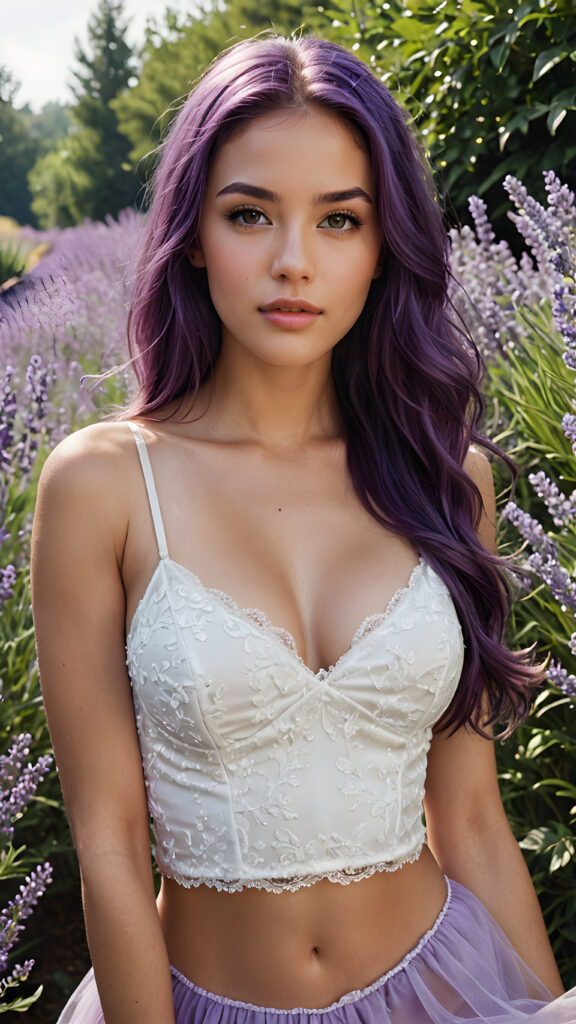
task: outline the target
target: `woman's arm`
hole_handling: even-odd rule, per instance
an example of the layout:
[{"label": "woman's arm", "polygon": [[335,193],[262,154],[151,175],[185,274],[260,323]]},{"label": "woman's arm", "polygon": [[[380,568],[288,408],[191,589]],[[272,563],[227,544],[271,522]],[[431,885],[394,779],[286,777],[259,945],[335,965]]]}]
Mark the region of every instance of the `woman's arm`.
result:
[{"label": "woman's arm", "polygon": [[106,1024],[175,1024],[168,959],[155,903],[145,791],[124,648],[125,599],[120,570],[129,517],[128,494],[133,471],[121,433],[109,423],[73,434],[51,454],[42,472],[33,532],[32,590],[39,663],[46,710],[65,801],[81,871],[87,933]]},{"label": "woman's arm", "polygon": [[[434,736],[429,754],[425,804],[429,846],[444,872],[470,889],[482,902],[500,925],[519,954],[555,996],[563,991],[536,895],[523,857],[508,823],[500,797],[493,742],[480,736],[470,729],[462,726],[452,737],[442,732]],[[480,453],[470,453],[465,468],[481,491],[484,507],[478,533],[488,550],[495,550],[496,512],[491,470],[488,460]]]},{"label": "woman's arm", "polygon": [[476,895],[501,926],[518,953],[555,996],[564,991],[548,938],[537,898],[523,857],[506,818],[499,792],[493,743],[464,727],[450,737],[441,732],[433,738],[428,760],[425,805],[428,845],[445,874],[464,885]]}]

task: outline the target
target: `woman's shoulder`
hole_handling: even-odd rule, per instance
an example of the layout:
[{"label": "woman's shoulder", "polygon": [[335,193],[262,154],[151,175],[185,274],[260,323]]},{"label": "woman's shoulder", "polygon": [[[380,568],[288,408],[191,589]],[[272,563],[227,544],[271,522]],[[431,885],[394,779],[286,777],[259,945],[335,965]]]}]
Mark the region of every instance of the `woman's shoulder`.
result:
[{"label": "woman's shoulder", "polygon": [[493,482],[491,461],[484,450],[480,446],[473,444],[469,448],[464,461],[464,469],[481,491],[483,487],[489,487]]},{"label": "woman's shoulder", "polygon": [[102,421],[85,426],[69,434],[50,451],[43,468],[43,475],[61,475],[67,472],[92,474],[96,473],[117,472],[127,467],[132,461],[131,456],[135,448],[135,442],[127,422],[117,421]]},{"label": "woman's shoulder", "polygon": [[138,471],[135,442],[127,423],[120,421],[104,421],[83,427],[71,433],[57,444],[50,452],[42,469],[39,485],[39,502],[47,502],[56,507],[74,506],[77,513],[91,519],[105,508],[108,515],[115,510],[123,519],[129,511],[130,488]]},{"label": "woman's shoulder", "polygon": [[495,552],[496,544],[496,527],[497,521],[496,500],[491,461],[480,447],[476,445],[471,445],[465,458],[463,468],[478,489],[482,504],[477,531],[478,537],[487,549]]}]

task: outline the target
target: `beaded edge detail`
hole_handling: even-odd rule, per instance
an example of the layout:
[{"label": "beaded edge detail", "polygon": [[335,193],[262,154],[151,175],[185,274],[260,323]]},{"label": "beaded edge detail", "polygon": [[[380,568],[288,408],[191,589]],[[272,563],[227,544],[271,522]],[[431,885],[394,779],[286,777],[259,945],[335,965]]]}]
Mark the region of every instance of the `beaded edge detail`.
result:
[{"label": "beaded edge detail", "polygon": [[410,962],[417,956],[432,938],[444,920],[452,899],[452,890],[450,880],[445,874],[447,890],[446,899],[433,925],[422,937],[416,945],[401,961],[370,985],[362,989],[357,989],[349,992],[325,1008],[312,1008],[300,1007],[292,1009],[281,1009],[253,1004],[247,1002],[234,1000],[211,992],[198,986],[183,975],[171,965],[170,970],[174,977],[200,995],[218,1003],[259,1012],[265,1014],[291,1015],[296,1014],[325,1014],[333,1011],[344,1005],[357,1002],[369,995],[381,987],[394,976],[407,967]]},{"label": "beaded edge detail", "polygon": [[406,864],[415,862],[421,854],[423,843],[420,843],[418,848],[409,854],[396,860],[380,862],[365,867],[336,869],[328,872],[291,877],[286,879],[275,878],[269,879],[241,879],[228,881],[212,878],[192,878],[181,875],[177,872],[161,871],[162,875],[175,881],[185,888],[194,888],[204,885],[210,888],[215,888],[219,891],[238,892],[245,888],[256,888],[275,893],[290,891],[294,892],[303,887],[309,887],[323,880],[344,884],[362,880],[371,876],[378,871],[394,872]]}]

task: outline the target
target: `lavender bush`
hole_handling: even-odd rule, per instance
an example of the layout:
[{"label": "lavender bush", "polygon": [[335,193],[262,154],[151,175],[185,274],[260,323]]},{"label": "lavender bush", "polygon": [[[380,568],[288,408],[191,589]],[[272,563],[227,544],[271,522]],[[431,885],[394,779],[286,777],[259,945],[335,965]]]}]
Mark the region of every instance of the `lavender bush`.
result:
[{"label": "lavender bush", "polygon": [[[539,656],[547,656],[547,686],[537,697],[531,717],[499,751],[503,795],[508,813],[529,862],[566,983],[576,984],[576,576],[576,403],[575,398],[576,338],[574,327],[576,314],[576,210],[574,196],[550,171],[544,175],[545,206],[527,194],[523,184],[510,176],[504,182],[513,207],[510,215],[524,241],[524,251],[517,260],[505,242],[496,240],[481,199],[469,200],[475,228],[452,233],[453,300],[480,344],[486,360],[487,432],[513,454],[521,473],[513,500],[503,500],[500,549],[516,564],[519,589],[512,616],[511,642],[517,645],[537,645]],[[502,495],[508,482],[495,466]]]},{"label": "lavender bush", "polygon": [[[23,231],[29,249],[50,248],[43,261],[8,290],[0,291],[0,674],[6,700],[0,704],[0,735],[20,732],[4,766],[21,756],[32,735],[40,756],[36,766],[23,766],[16,785],[1,792],[0,825],[9,839],[12,815],[19,819],[36,783],[47,770],[50,741],[43,711],[35,655],[28,575],[30,533],[38,474],[45,454],[63,435],[94,418],[100,409],[126,401],[128,377],[120,373],[94,392],[82,385],[82,374],[97,374],[125,358],[124,340],[130,287],[130,262],[138,248],[142,221],[130,210],[117,219],[51,234]],[[29,805],[23,820],[18,820],[18,835],[31,852],[22,860],[24,845],[16,852],[11,845],[0,856],[0,877],[3,883],[26,868],[28,876],[0,916],[0,1009],[25,1010],[41,991],[9,1001],[6,995],[28,975],[31,961],[12,963],[13,948],[36,901],[51,877],[47,856],[60,868],[59,877],[75,885],[74,859],[56,775],[52,772],[44,785],[46,795]]]},{"label": "lavender bush", "polygon": [[12,991],[27,979],[34,965],[34,959],[16,961],[16,944],[25,926],[24,922],[29,918],[51,880],[52,868],[47,862],[26,873],[24,856],[25,848],[14,849],[13,843],[15,822],[20,819],[35,794],[38,785],[48,771],[52,758],[42,756],[34,763],[27,761],[31,739],[29,734],[17,735],[7,753],[0,756],[0,884],[5,891],[7,881],[24,876],[24,881],[0,912],[0,1013],[25,1011],[42,993],[41,984],[31,996],[12,998]]}]

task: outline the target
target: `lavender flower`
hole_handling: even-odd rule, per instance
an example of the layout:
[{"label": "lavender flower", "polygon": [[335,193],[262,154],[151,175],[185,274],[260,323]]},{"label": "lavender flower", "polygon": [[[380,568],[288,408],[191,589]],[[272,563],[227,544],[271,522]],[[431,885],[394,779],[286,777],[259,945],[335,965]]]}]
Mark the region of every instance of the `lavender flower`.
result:
[{"label": "lavender flower", "polygon": [[51,756],[41,756],[35,764],[24,763],[29,754],[30,734],[25,733],[16,737],[7,754],[0,756],[0,837],[4,836],[11,840],[14,832],[13,821],[21,814],[32,798],[40,782],[45,776],[52,762]]},{"label": "lavender flower", "polygon": [[570,673],[557,661],[552,661],[549,666],[547,672],[547,677],[550,682],[568,696],[576,697],[576,676]]},{"label": "lavender flower", "polygon": [[48,885],[52,880],[52,868],[48,862],[35,868],[25,879],[14,899],[9,901],[5,909],[0,912],[0,974],[4,973],[7,967],[8,954],[15,944],[18,937],[25,927],[23,923],[32,913],[40,898],[45,892]]},{"label": "lavender flower", "polygon": [[562,428],[566,437],[573,443],[573,450],[576,445],[576,415],[567,412],[562,419]]},{"label": "lavender flower", "polygon": [[504,179],[504,186],[518,211],[509,215],[530,247],[539,268],[553,275],[552,308],[555,323],[567,349],[562,357],[568,366],[576,370],[576,332],[574,326],[576,311],[576,253],[574,249],[574,222],[576,218],[575,197],[566,185],[562,185],[554,172],[548,171],[544,175],[548,201],[547,210],[529,195],[524,185],[511,175]]},{"label": "lavender flower", "polygon": [[507,519],[513,524],[528,543],[547,558],[553,561],[558,561],[558,554],[555,544],[547,535],[539,522],[521,509],[515,502],[509,501],[502,512],[502,518]]},{"label": "lavender flower", "polygon": [[16,570],[14,565],[10,564],[0,570],[0,610],[3,604],[13,596],[14,592],[14,587],[16,580]]},{"label": "lavender flower", "polygon": [[543,581],[551,590],[555,598],[563,608],[570,608],[576,610],[576,585],[567,571],[556,558],[549,556],[544,556],[537,551],[529,556],[527,564]]},{"label": "lavender flower", "polygon": [[451,230],[451,266],[453,278],[450,290],[451,300],[470,328],[484,355],[490,358],[515,346],[516,342],[525,335],[526,329],[516,312],[520,306],[535,306],[547,298],[553,284],[548,267],[536,268],[528,253],[523,253],[518,263],[505,241],[496,241],[487,217],[485,202],[474,196],[468,200],[476,231],[466,226],[459,232]]},{"label": "lavender flower", "polygon": [[26,980],[35,962],[32,958],[26,961],[21,965],[16,964],[9,975],[0,980],[0,998],[2,998],[8,989],[15,986],[21,982]]},{"label": "lavender flower", "polygon": [[13,385],[13,379],[16,371],[13,366],[9,365],[5,369],[3,381],[0,385],[0,472],[4,472],[8,468],[10,461],[9,451],[13,441],[14,433],[14,423],[18,408],[17,395]]},{"label": "lavender flower", "polygon": [[484,201],[475,196],[471,196],[468,201],[469,208],[474,222],[477,237],[481,247],[489,251],[492,244],[495,240],[495,235],[487,216],[487,209]]},{"label": "lavender flower", "polygon": [[555,525],[560,527],[568,523],[576,517],[576,489],[567,497],[561,492],[556,484],[548,478],[544,472],[530,474],[528,478],[536,493],[544,502],[553,519]]}]

